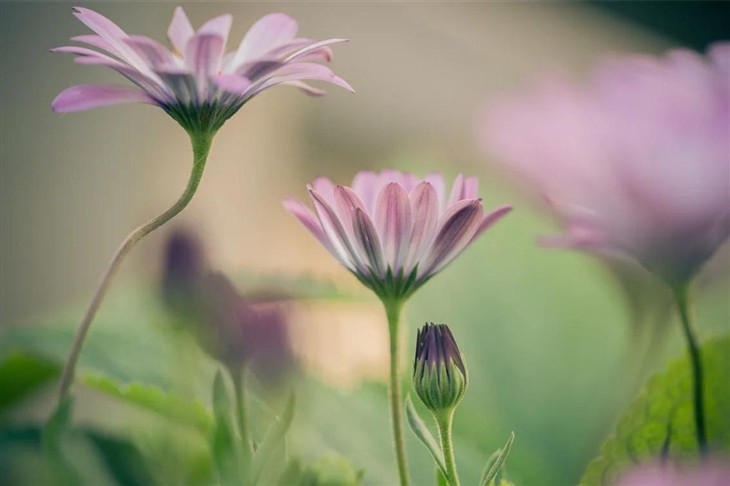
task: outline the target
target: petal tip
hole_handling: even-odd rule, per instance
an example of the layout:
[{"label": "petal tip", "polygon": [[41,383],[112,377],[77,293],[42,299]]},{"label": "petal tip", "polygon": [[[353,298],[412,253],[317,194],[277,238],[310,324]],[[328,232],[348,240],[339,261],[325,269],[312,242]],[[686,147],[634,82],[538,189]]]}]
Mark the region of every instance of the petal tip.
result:
[{"label": "petal tip", "polygon": [[286,210],[291,213],[294,213],[294,208],[300,204],[301,204],[295,197],[291,196],[287,196],[282,200],[282,204],[285,209]]}]

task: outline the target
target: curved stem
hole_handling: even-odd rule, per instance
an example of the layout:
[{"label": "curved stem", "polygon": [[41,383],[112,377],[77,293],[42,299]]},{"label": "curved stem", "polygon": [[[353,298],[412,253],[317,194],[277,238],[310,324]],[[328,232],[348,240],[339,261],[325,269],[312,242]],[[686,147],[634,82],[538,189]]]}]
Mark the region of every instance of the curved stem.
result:
[{"label": "curved stem", "polygon": [[683,331],[686,341],[689,353],[693,376],[693,387],[694,415],[698,445],[700,450],[700,454],[703,455],[707,452],[707,441],[704,411],[703,378],[703,372],[700,351],[699,347],[693,332],[689,306],[689,294],[687,284],[676,288],[674,292],[677,306],[680,316]]},{"label": "curved stem", "polygon": [[215,132],[205,132],[203,133],[190,133],[194,157],[191,174],[185,190],[179,199],[168,209],[160,215],[129,233],[116,252],[110,262],[97,287],[96,291],[76,333],[71,350],[66,362],[62,373],[58,396],[59,403],[64,399],[74,379],[75,367],[85,338],[95,315],[104,298],[110,284],[124,259],[134,246],[145,236],[169,221],[186,207],[196,192],[202,176]]},{"label": "curved stem", "polygon": [[436,418],[447,473],[447,480],[450,486],[460,486],[460,483],[457,471],[452,440],[452,432],[453,410],[449,410]]},{"label": "curved stem", "polygon": [[400,382],[398,370],[399,356],[399,322],[403,301],[399,299],[388,300],[384,298],[383,302],[386,312],[388,321],[390,348],[390,407],[394,446],[400,482],[401,486],[409,486],[409,477],[404,437],[403,416],[403,405],[401,397]]}]

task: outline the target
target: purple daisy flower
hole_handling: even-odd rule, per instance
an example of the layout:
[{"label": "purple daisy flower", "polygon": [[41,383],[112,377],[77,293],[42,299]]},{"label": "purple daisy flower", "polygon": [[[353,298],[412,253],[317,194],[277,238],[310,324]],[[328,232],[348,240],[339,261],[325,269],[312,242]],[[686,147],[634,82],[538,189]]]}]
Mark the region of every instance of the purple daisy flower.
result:
[{"label": "purple daisy flower", "polygon": [[465,178],[460,174],[454,182],[451,192],[447,197],[442,176],[434,173],[421,180],[410,174],[391,170],[386,170],[378,174],[367,171],[356,174],[351,187],[335,185],[327,178],[319,178],[307,187],[315,212],[299,201],[288,199],[283,203],[325,247],[343,265],[381,297],[399,298],[408,296],[457,257],[469,244],[511,210],[510,206],[503,206],[485,214],[481,199],[477,197],[478,180],[474,177]]},{"label": "purple daisy flower", "polygon": [[141,102],[159,106],[188,130],[216,130],[249,100],[266,89],[282,84],[296,87],[311,95],[321,95],[325,92],[310,85],[306,81],[325,81],[353,91],[349,84],[319,62],[332,60],[332,53],[328,45],[346,41],[343,38],[320,41],[296,37],[297,21],[282,13],[267,14],[251,27],[235,51],[225,53],[232,17],[229,13],[209,20],[196,31],[181,7],[176,8],[168,32],[172,51],[151,37],[130,35],[104,16],[86,8],[76,7],[73,14],[96,34],[75,36],[71,40],[90,46],[62,46],[52,51],[74,54],[78,64],[106,66],[118,72],[131,81],[134,86],[84,84],[70,87],[58,95],[52,104],[54,111],[71,112],[119,104]]}]

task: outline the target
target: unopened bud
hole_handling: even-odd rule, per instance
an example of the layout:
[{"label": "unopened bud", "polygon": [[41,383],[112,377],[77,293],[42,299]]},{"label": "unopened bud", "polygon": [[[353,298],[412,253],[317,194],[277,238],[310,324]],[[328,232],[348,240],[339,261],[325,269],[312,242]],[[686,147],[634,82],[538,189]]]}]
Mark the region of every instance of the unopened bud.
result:
[{"label": "unopened bud", "polygon": [[467,386],[467,370],[455,340],[448,326],[444,324],[435,325],[431,323],[426,325],[418,332],[417,339],[413,375],[413,383],[416,393],[431,412],[436,413],[451,410],[456,407],[463,397]]}]

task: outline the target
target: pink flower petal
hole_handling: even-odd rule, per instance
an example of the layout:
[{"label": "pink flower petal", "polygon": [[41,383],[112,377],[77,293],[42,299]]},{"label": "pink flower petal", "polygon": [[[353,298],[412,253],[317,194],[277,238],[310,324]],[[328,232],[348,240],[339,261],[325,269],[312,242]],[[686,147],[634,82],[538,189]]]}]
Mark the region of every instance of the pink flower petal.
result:
[{"label": "pink flower petal", "polygon": [[491,227],[508,214],[512,211],[512,206],[506,205],[497,208],[484,216],[482,221],[479,226],[472,240],[473,241],[477,239],[482,233]]},{"label": "pink flower petal", "polygon": [[109,65],[126,65],[118,60],[98,51],[84,47],[78,46],[63,46],[51,49],[51,52],[58,53],[67,53],[79,56],[92,58],[107,61]]},{"label": "pink flower petal", "polygon": [[114,47],[101,37],[102,36],[90,34],[88,35],[80,35],[72,37],[71,40],[75,42],[79,42],[87,44],[97,48],[105,50],[110,53],[114,55]]},{"label": "pink flower petal", "polygon": [[223,38],[217,35],[209,34],[196,34],[188,43],[186,48],[185,57],[186,66],[194,75],[197,84],[198,92],[201,101],[208,96],[207,90],[209,77],[218,73],[222,59],[224,44]]},{"label": "pink flower petal", "polygon": [[374,215],[375,202],[379,192],[378,175],[371,171],[362,171],[357,173],[353,180],[352,187],[355,192],[359,195],[369,215]]},{"label": "pink flower petal", "polygon": [[298,62],[325,62],[329,63],[332,59],[334,54],[331,48],[327,47],[323,47],[318,49],[300,57],[295,60]]},{"label": "pink flower petal", "polygon": [[232,16],[229,14],[225,14],[209,20],[198,29],[197,34],[205,34],[214,35],[223,38],[223,45],[225,46],[229,35],[232,22]]},{"label": "pink flower petal", "polygon": [[329,45],[349,41],[346,39],[329,39],[324,41],[314,42],[294,52],[285,58],[285,62],[289,62],[302,59],[302,58],[318,51],[321,51],[327,54],[322,60],[329,62],[331,59],[331,51],[329,50],[323,51],[323,48]]},{"label": "pink flower petal", "polygon": [[354,89],[345,81],[334,74],[330,69],[323,65],[308,63],[292,63],[286,65],[272,73],[272,77],[260,84],[250,95],[253,96],[269,88],[285,82],[293,81],[314,80],[325,81],[343,88],[354,93]]},{"label": "pink flower petal", "polygon": [[408,243],[412,233],[413,224],[410,204],[406,192],[400,184],[390,182],[380,193],[376,203],[374,220],[383,245],[384,254],[387,262],[395,274],[401,269],[408,251]]},{"label": "pink flower petal", "polygon": [[365,269],[362,262],[354,251],[342,224],[335,212],[325,198],[314,189],[310,187],[309,192],[311,198],[325,235],[326,235],[341,263],[353,271],[362,273]]},{"label": "pink flower petal", "polygon": [[92,10],[81,7],[73,7],[74,14],[79,20],[106,40],[110,37],[116,40],[120,40],[126,37],[127,35],[124,31],[113,22],[104,16]]},{"label": "pink flower petal", "polygon": [[597,227],[589,225],[576,223],[569,226],[565,234],[554,236],[542,236],[538,240],[541,245],[558,248],[565,248],[589,250],[604,250],[609,251],[612,247],[611,243],[606,232]]},{"label": "pink flower petal", "polygon": [[436,237],[424,260],[419,266],[419,278],[424,278],[437,272],[449,263],[468,246],[482,221],[483,207],[480,200],[462,200],[453,205],[442,215]]},{"label": "pink flower petal", "polygon": [[381,245],[377,232],[370,218],[362,208],[358,207],[354,212],[353,222],[354,236],[354,240],[364,261],[368,264],[377,277],[381,278],[385,276],[386,272]]},{"label": "pink flower petal", "polygon": [[445,208],[448,208],[457,202],[464,199],[464,178],[463,174],[458,174],[454,181],[450,195],[447,203]]},{"label": "pink flower petal", "polygon": [[316,97],[325,95],[327,91],[313,87],[302,81],[295,80],[281,83],[281,84],[298,88],[306,94],[312,96]]},{"label": "pink flower petal", "polygon": [[52,109],[57,112],[71,112],[82,111],[95,108],[128,103],[145,103],[156,104],[154,99],[149,96],[138,89],[126,86],[116,85],[105,85],[83,84],[68,88],[59,94],[52,103]]},{"label": "pink flower petal", "polygon": [[123,41],[129,36],[113,22],[102,15],[92,10],[80,7],[74,7],[74,14],[79,20],[105,40],[114,50],[114,53],[121,57],[131,65],[143,72],[149,72],[149,68],[135,51],[128,46]]},{"label": "pink flower petal", "polygon": [[248,62],[240,66],[235,72],[237,74],[251,80],[253,83],[258,81],[284,66],[284,63],[274,58],[262,58],[254,61]]},{"label": "pink flower petal", "polygon": [[306,38],[296,38],[289,42],[288,42],[266,53],[266,57],[270,56],[283,59],[292,53],[311,44],[315,42],[314,40]]},{"label": "pink flower petal", "polygon": [[334,256],[339,259],[337,252],[335,251],[323,230],[316,215],[304,204],[291,198],[288,198],[284,200],[283,204],[286,210],[296,217],[315,238]]},{"label": "pink flower petal", "polygon": [[434,173],[427,174],[423,181],[429,182],[432,185],[438,196],[439,208],[442,212],[445,208],[446,199],[445,192],[445,185],[443,177],[440,173]]},{"label": "pink flower petal", "polygon": [[335,186],[327,177],[319,177],[314,180],[312,184],[314,188],[331,206],[335,206],[334,193]]},{"label": "pink flower petal", "polygon": [[352,189],[339,185],[334,187],[333,197],[337,213],[349,237],[352,239],[354,234],[353,229],[353,219],[355,210],[359,208],[365,210],[362,202],[358,196]]},{"label": "pink flower petal", "polygon": [[144,36],[130,36],[124,41],[132,48],[154,69],[163,66],[174,66],[175,62],[172,55],[163,45],[151,38]]},{"label": "pink flower petal", "polygon": [[246,92],[251,85],[251,81],[241,76],[234,74],[219,74],[221,75],[216,75],[211,78],[216,85],[222,90],[233,94],[242,95]]},{"label": "pink flower petal", "polygon": [[478,177],[469,177],[465,179],[463,188],[462,197],[464,199],[474,199],[478,197]]},{"label": "pink flower petal", "polygon": [[391,182],[395,182],[401,185],[407,193],[420,181],[412,174],[391,169],[386,169],[381,172],[379,176],[380,188]]},{"label": "pink flower petal", "polygon": [[436,232],[439,216],[439,208],[438,195],[432,185],[425,181],[418,184],[409,194],[409,200],[413,213],[413,217],[414,221],[412,234],[410,240],[410,248],[406,262],[406,268],[410,269],[421,260],[424,254],[431,245]]},{"label": "pink flower petal", "polygon": [[197,83],[195,78],[185,70],[179,68],[175,69],[169,68],[156,70],[156,73],[163,81],[165,85],[171,91],[176,102],[185,105],[192,104],[198,104],[200,101]]},{"label": "pink flower petal", "polygon": [[181,57],[186,51],[188,41],[192,38],[195,32],[183,8],[178,6],[174,12],[172,21],[168,29],[168,38],[173,47]]},{"label": "pink flower petal", "polygon": [[104,57],[81,56],[75,59],[76,63],[87,65],[100,65],[112,68],[131,81],[141,89],[154,98],[166,102],[173,100],[168,90],[164,85],[160,77],[153,73],[155,77],[153,78],[141,73],[131,66],[104,56]]},{"label": "pink flower petal", "polygon": [[255,23],[244,36],[238,49],[229,66],[230,70],[235,70],[241,65],[248,61],[265,55],[271,51],[293,40],[297,31],[297,22],[291,17],[281,13],[273,13],[265,16]]}]

